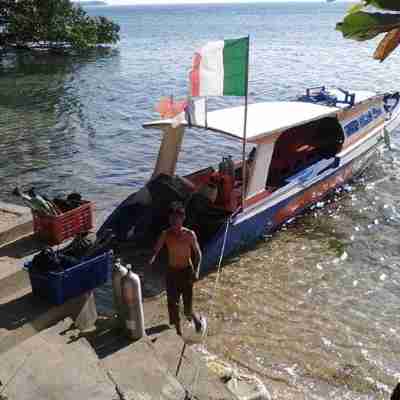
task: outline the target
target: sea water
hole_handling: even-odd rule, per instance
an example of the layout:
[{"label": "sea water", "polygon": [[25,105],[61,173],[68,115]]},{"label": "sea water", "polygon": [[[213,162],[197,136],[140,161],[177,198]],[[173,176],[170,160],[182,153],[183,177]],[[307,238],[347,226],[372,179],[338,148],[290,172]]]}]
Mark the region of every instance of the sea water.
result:
[{"label": "sea water", "polygon": [[[371,59],[376,42],[358,43],[344,40],[334,26],[344,15],[347,3],[281,3],[260,4],[105,7],[88,7],[89,14],[109,16],[121,25],[121,42],[116,48],[67,57],[24,53],[0,55],[0,199],[13,202],[11,191],[17,185],[26,188],[33,186],[40,192],[53,196],[77,190],[96,203],[99,222],[123,199],[142,185],[151,174],[160,141],[160,132],[142,129],[141,124],[158,117],[153,108],[162,96],[184,97],[187,92],[187,78],[193,52],[208,41],[250,35],[249,101],[291,100],[310,86],[329,85],[382,92],[397,89],[400,60],[397,51],[383,65]],[[400,223],[399,158],[400,134],[394,131],[392,138],[394,151],[382,150],[379,159],[360,180],[346,187],[271,237],[266,237],[240,256],[234,257],[224,267],[216,293],[214,287],[215,274],[211,274],[196,286],[195,308],[209,321],[208,351],[258,374],[276,399],[385,399],[400,377],[400,323],[399,310],[400,282],[399,229]],[[222,156],[239,154],[240,144],[209,132],[186,133],[178,170],[182,174],[219,162]],[[210,99],[210,108],[244,102],[239,99]],[[100,292],[100,303],[105,309],[111,305],[111,287]],[[144,287],[145,295],[153,294],[154,287]]]}]

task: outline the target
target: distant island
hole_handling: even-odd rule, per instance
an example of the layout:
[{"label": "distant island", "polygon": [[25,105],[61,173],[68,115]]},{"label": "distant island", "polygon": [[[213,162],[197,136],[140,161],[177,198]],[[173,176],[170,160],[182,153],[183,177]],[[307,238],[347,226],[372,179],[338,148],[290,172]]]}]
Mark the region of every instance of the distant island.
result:
[{"label": "distant island", "polygon": [[105,1],[97,0],[89,0],[87,1],[77,1],[78,4],[83,7],[90,6],[105,6],[109,4]]}]

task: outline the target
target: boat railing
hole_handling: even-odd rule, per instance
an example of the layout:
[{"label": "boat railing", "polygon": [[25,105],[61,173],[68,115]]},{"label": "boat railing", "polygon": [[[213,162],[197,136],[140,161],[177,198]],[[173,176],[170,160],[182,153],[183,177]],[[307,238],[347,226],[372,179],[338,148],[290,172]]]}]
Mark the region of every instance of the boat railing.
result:
[{"label": "boat railing", "polygon": [[322,104],[328,106],[336,106],[341,103],[350,107],[354,105],[355,101],[355,94],[340,88],[337,88],[337,90],[344,94],[344,98],[342,100],[338,98],[334,93],[329,92],[325,86],[317,86],[306,89],[306,94],[299,97],[296,99],[299,101],[317,104]]},{"label": "boat railing", "polygon": [[355,93],[351,93],[341,88],[336,88],[345,95],[345,97],[343,101],[338,100],[337,103],[344,104],[348,104],[350,107],[354,105],[355,101]]}]

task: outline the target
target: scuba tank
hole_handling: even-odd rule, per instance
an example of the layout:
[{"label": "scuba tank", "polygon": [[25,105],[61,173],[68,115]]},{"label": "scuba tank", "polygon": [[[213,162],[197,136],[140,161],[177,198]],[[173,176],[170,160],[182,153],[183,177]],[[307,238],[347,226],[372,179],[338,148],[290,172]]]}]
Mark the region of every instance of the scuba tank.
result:
[{"label": "scuba tank", "polygon": [[225,175],[234,176],[235,170],[234,162],[233,161],[232,156],[229,155],[228,157],[223,157],[221,162],[219,164],[219,173],[223,175]]},{"label": "scuba tank", "polygon": [[139,276],[133,273],[130,265],[127,264],[128,272],[121,280],[121,291],[125,317],[126,315],[126,327],[128,335],[131,339],[135,340],[139,339],[145,335],[144,316],[142,300],[141,285]]},{"label": "scuba tank", "polygon": [[43,204],[34,197],[32,197],[27,194],[23,192],[17,187],[12,191],[13,195],[20,197],[21,197],[25,204],[33,211],[43,215],[48,215],[48,210],[43,205]]},{"label": "scuba tank", "polygon": [[235,177],[235,168],[234,163],[231,156],[223,157],[222,161],[219,165],[219,193],[220,191],[219,201],[220,205],[225,209],[229,211],[234,211],[234,207],[235,208],[232,204],[232,192],[234,187]]},{"label": "scuba tank", "polygon": [[35,189],[31,188],[27,193],[32,199],[36,199],[37,202],[41,204],[44,209],[47,210],[47,214],[50,215],[58,215],[58,212],[54,205],[49,201],[45,200],[43,197],[36,193]]},{"label": "scuba tank", "polygon": [[225,172],[225,162],[226,158],[224,157],[223,157],[221,162],[218,165],[218,171],[220,174],[224,174]]},{"label": "scuba tank", "polygon": [[226,171],[225,173],[230,176],[233,177],[235,176],[235,167],[234,162],[232,158],[233,157],[229,155],[226,159]]},{"label": "scuba tank", "polygon": [[127,275],[128,271],[126,267],[121,264],[121,259],[117,258],[113,266],[112,274],[112,278],[113,298],[114,308],[118,316],[119,322],[122,325],[124,319],[123,312],[124,310],[122,298],[121,283],[122,278]]}]

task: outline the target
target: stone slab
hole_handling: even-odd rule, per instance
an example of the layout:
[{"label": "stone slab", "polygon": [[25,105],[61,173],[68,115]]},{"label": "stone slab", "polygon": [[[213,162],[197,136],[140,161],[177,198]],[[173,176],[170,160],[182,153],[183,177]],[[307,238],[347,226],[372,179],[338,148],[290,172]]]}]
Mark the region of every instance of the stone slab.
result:
[{"label": "stone slab", "polygon": [[29,208],[3,202],[0,202],[0,219],[3,219],[0,222],[0,246],[1,246],[14,241],[24,236],[29,235],[33,233],[33,228],[32,217],[31,212]]},{"label": "stone slab", "polygon": [[30,209],[27,207],[14,204],[1,201],[0,202],[0,210],[16,214],[19,216],[29,213],[30,213]]},{"label": "stone slab", "polygon": [[36,239],[35,236],[28,236],[0,247],[0,298],[6,296],[8,292],[15,291],[14,287],[30,286],[28,274],[23,270],[24,262],[29,259],[31,259],[33,254],[41,250],[43,244]]},{"label": "stone slab", "polygon": [[[177,378],[190,393],[198,399],[211,400],[232,399],[236,398],[227,389],[219,377],[209,370],[206,364],[198,353],[190,346],[186,346],[179,373]],[[174,330],[168,330],[159,335],[152,345],[168,367],[171,374],[175,375],[183,347],[183,342],[181,338],[177,336]],[[195,378],[198,372],[198,379]]]},{"label": "stone slab", "polygon": [[[21,263],[17,262],[18,261],[11,257],[3,256],[5,257],[0,257],[0,282],[8,277],[16,274],[21,273],[19,278],[16,279],[24,280],[24,277],[21,270]],[[8,283],[4,283],[3,285],[0,283],[0,295],[2,295],[1,287],[2,285],[5,289],[6,288],[10,285]]]},{"label": "stone slab", "polygon": [[153,399],[162,400],[185,400],[185,391],[176,379],[168,372],[150,344],[147,339],[142,339],[106,357],[101,361],[101,365],[110,375],[124,399],[129,400]]},{"label": "stone slab", "polygon": [[258,381],[248,379],[248,380],[237,378],[239,379],[233,379],[227,383],[227,388],[230,390],[237,400],[272,400],[270,394],[261,381],[257,382]]},{"label": "stone slab", "polygon": [[0,209],[0,231],[6,228],[11,225],[14,225],[18,217],[18,215],[16,214],[5,211],[4,211]]},{"label": "stone slab", "polygon": [[14,347],[18,346],[25,341],[67,317],[75,318],[85,302],[86,298],[85,294],[76,298],[72,299],[61,305],[55,306],[34,297],[29,286],[12,292],[7,296],[0,297],[0,356]]},{"label": "stone slab", "polygon": [[2,390],[9,400],[75,400],[79,399],[92,400],[109,400],[118,399],[114,384],[110,380],[105,372],[100,366],[95,353],[84,339],[75,339],[69,331],[72,321],[67,319],[33,337],[4,354],[0,355],[0,379],[3,384]]}]

